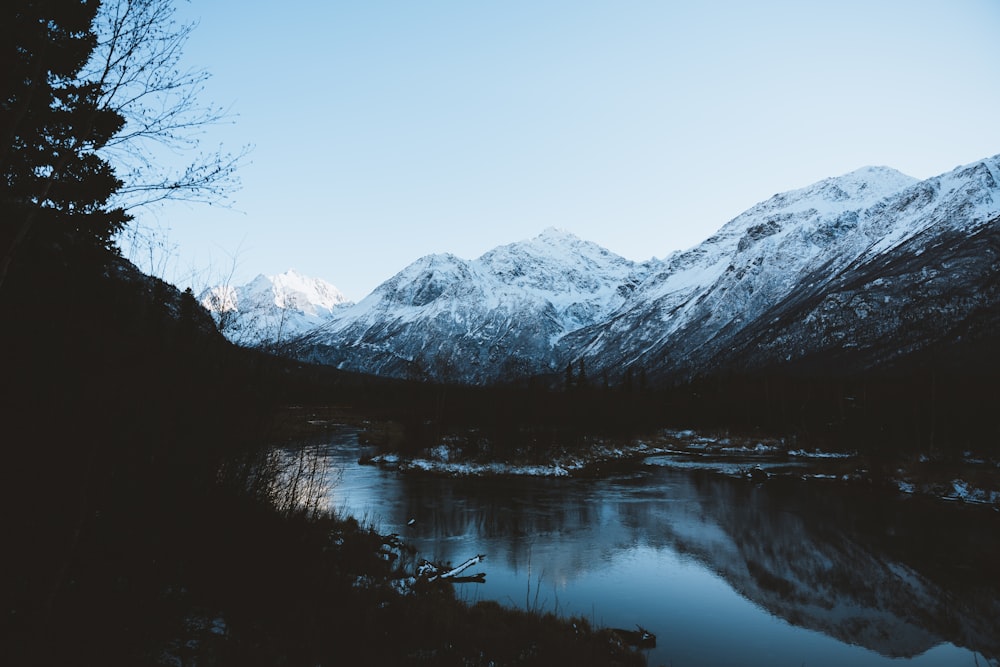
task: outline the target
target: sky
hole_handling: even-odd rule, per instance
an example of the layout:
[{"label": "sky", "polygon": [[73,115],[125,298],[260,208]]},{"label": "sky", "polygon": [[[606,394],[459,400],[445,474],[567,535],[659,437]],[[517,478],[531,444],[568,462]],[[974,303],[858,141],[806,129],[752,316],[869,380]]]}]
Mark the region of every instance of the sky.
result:
[{"label": "sky", "polygon": [[676,1],[662,0],[441,0],[251,1],[179,3],[177,17],[199,22],[184,50],[185,64],[211,72],[200,99],[231,109],[233,123],[207,128],[201,139],[204,148],[253,146],[230,207],[173,203],[137,212],[136,223],[165,240],[168,252],[150,262],[146,249],[131,254],[137,262],[181,287],[243,282],[292,269],[330,282],[356,301],[423,254],[448,252],[470,260],[499,245],[531,238],[555,226],[636,261],[695,246],[748,207],[773,195],[869,165],[885,165],[925,179],[1000,151],[1000,0]]}]

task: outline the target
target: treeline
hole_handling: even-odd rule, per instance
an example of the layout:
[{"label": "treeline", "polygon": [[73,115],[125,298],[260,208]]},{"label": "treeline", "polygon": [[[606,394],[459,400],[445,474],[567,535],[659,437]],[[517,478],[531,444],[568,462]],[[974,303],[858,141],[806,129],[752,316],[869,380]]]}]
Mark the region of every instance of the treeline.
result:
[{"label": "treeline", "polygon": [[733,375],[704,379],[665,392],[664,401],[674,415],[683,415],[683,422],[692,428],[764,433],[788,438],[790,443],[802,446],[852,450],[888,456],[917,453],[958,454],[968,450],[1000,456],[997,444],[1000,426],[992,416],[1000,396],[995,377],[977,374],[941,374],[916,371],[903,373],[887,372],[848,377],[782,375],[778,374]]},{"label": "treeline", "polygon": [[969,450],[1000,458],[1000,423],[993,417],[1000,400],[1000,383],[994,366],[984,357],[975,367],[937,367],[915,362],[861,375],[815,374],[776,371],[768,373],[721,374],[666,387],[652,387],[636,380],[640,372],[613,382],[581,376],[575,368],[560,383],[554,376],[516,386],[483,388],[402,382],[371,385],[372,392],[357,391],[351,403],[371,416],[396,420],[402,428],[391,444],[394,450],[412,453],[439,443],[442,436],[475,433],[489,450],[482,453],[506,456],[524,450],[583,445],[591,437],[627,438],[650,435],[663,428],[690,429],[785,438],[790,446],[861,451],[876,456],[930,453],[940,456],[959,455]]}]

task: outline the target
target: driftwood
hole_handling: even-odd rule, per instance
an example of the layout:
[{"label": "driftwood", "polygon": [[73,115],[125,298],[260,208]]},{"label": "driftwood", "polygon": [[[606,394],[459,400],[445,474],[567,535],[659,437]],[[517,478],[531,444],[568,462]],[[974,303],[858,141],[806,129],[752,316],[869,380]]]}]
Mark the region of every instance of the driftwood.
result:
[{"label": "driftwood", "polygon": [[485,573],[479,573],[469,576],[458,576],[463,572],[474,565],[479,564],[486,558],[481,554],[469,559],[458,566],[447,570],[442,566],[424,560],[417,569],[417,575],[429,582],[460,583],[485,583]]},{"label": "driftwood", "polygon": [[617,635],[621,642],[627,645],[642,648],[652,648],[656,646],[656,635],[650,632],[641,626],[636,625],[637,630],[628,630],[616,628],[610,630]]}]

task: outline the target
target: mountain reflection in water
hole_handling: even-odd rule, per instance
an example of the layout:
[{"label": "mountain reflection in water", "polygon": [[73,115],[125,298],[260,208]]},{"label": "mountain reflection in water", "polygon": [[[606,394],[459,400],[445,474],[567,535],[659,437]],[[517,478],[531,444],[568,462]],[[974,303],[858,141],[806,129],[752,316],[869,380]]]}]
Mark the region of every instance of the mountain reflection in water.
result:
[{"label": "mountain reflection in water", "polygon": [[640,624],[658,635],[658,646],[649,653],[650,665],[871,664],[948,665],[1000,665],[1000,576],[1000,512],[847,487],[821,480],[773,479],[759,485],[709,472],[658,467],[655,458],[634,472],[606,479],[450,478],[407,475],[357,465],[358,448],[353,430],[332,436],[324,450],[338,469],[331,503],[360,518],[375,520],[382,531],[399,533],[426,558],[456,563],[478,553],[486,553],[486,584],[459,587],[459,595],[588,618],[600,624],[627,628]]}]

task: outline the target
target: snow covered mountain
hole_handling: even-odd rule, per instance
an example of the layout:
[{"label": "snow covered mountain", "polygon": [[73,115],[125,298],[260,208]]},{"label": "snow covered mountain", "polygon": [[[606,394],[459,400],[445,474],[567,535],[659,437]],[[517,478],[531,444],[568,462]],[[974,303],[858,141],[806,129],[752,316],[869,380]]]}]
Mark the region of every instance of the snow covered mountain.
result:
[{"label": "snow covered mountain", "polygon": [[213,316],[221,332],[233,342],[246,346],[268,346],[279,345],[327,321],[340,309],[350,304],[336,287],[321,279],[306,277],[293,270],[284,273],[272,276],[260,275],[247,284],[239,286],[217,286],[206,290],[199,297],[199,301]]},{"label": "snow covered mountain", "polygon": [[797,293],[779,304],[745,330],[739,342],[713,360],[713,365],[756,369],[780,363],[837,368],[851,372],[888,364],[935,346],[953,350],[974,340],[989,341],[1000,329],[1000,159],[984,161],[929,180],[885,200],[877,210],[866,212],[871,225],[880,224],[888,231],[818,290],[811,279]]},{"label": "snow covered mountain", "polygon": [[565,232],[550,229],[534,239],[501,246],[470,262],[451,255],[432,255],[417,260],[356,305],[336,310],[327,322],[293,341],[288,350],[301,359],[374,374],[470,383],[502,382],[558,372],[569,364],[584,362],[589,372],[605,374],[613,382],[631,369],[641,369],[653,383],[677,382],[723,370],[751,370],[794,363],[853,372],[877,366],[986,327],[991,336],[1000,332],[1000,156],[995,156],[922,182],[886,167],[868,167],[775,196],[748,209],[699,246],[639,265]]},{"label": "snow covered mountain", "polygon": [[[775,197],[741,214],[700,246],[672,257],[605,324],[576,332],[565,343],[564,354],[586,358],[592,367],[614,370],[638,365],[653,377],[683,380],[725,369],[751,370],[814,357],[821,351],[851,350],[852,365],[839,370],[864,370],[941,339],[949,322],[996,302],[996,289],[984,291],[982,282],[996,283],[995,251],[977,254],[971,247],[988,246],[1000,237],[1000,155],[919,183],[885,167],[864,169]],[[932,294],[948,293],[950,300],[928,300]]]},{"label": "snow covered mountain", "polygon": [[293,349],[297,358],[380,375],[475,383],[491,382],[555,371],[558,343],[565,335],[580,328],[602,322],[608,314],[623,305],[648,272],[648,266],[634,263],[561,230],[548,229],[536,238],[495,248],[472,262],[448,254],[424,256],[375,289],[373,293],[354,306],[339,312],[327,323],[294,342]]}]

